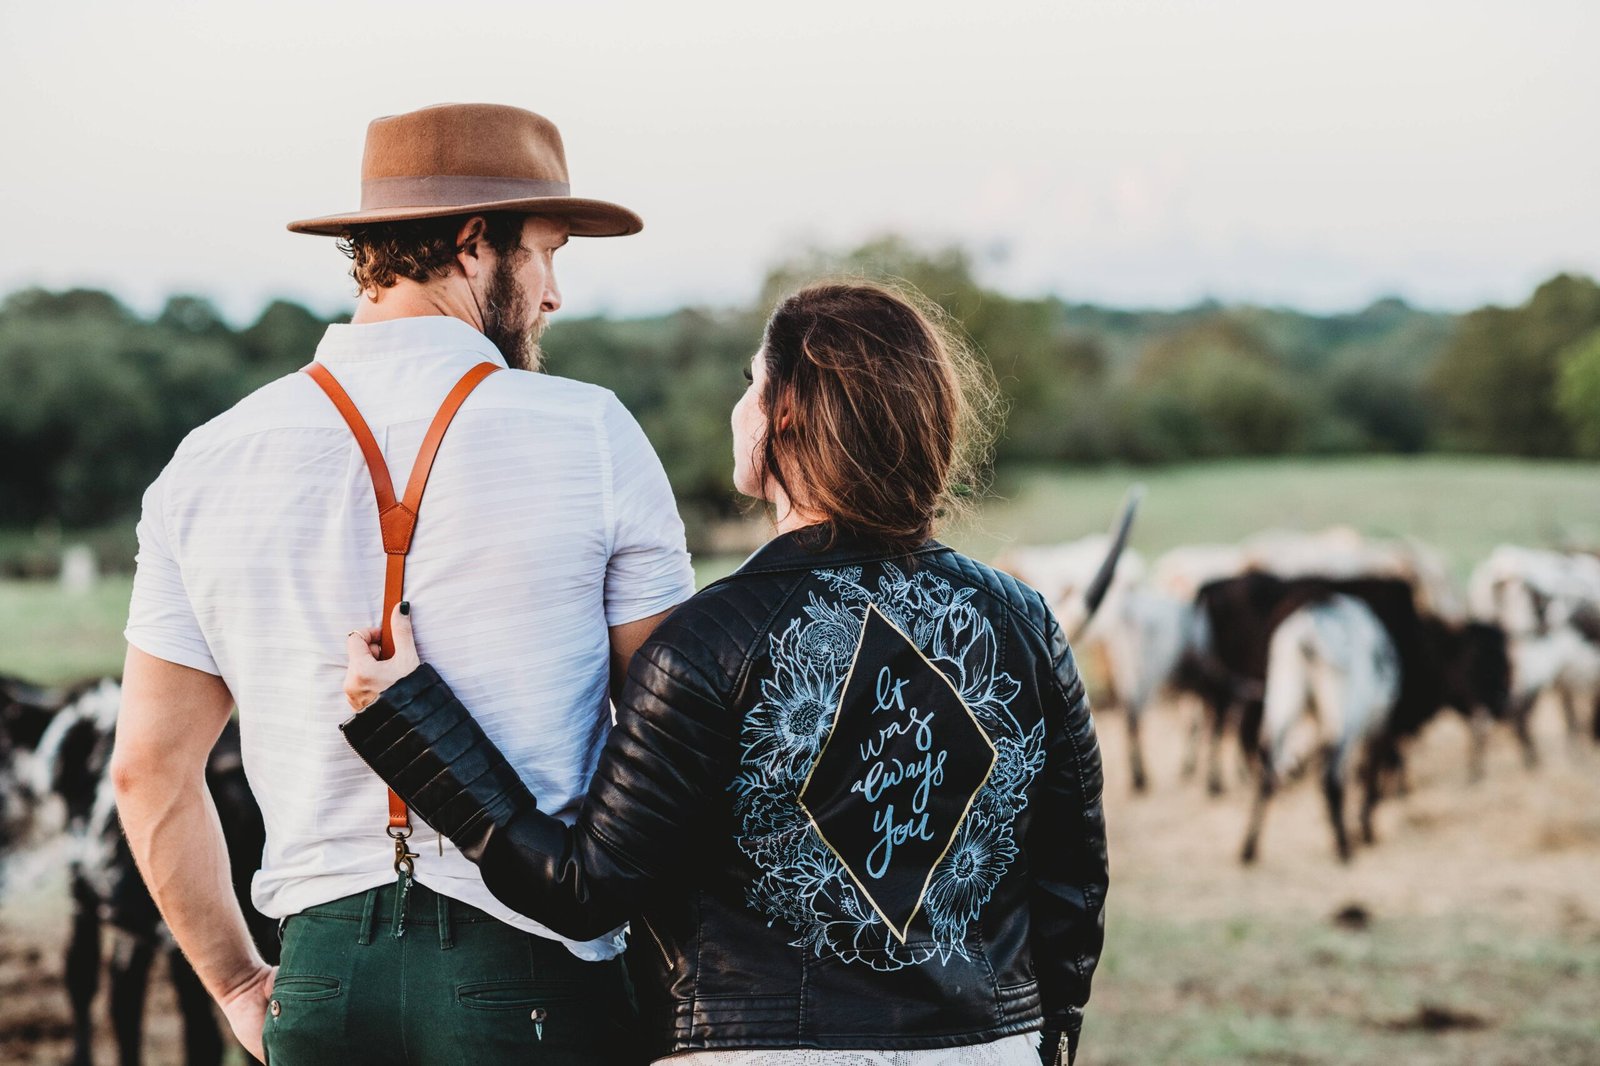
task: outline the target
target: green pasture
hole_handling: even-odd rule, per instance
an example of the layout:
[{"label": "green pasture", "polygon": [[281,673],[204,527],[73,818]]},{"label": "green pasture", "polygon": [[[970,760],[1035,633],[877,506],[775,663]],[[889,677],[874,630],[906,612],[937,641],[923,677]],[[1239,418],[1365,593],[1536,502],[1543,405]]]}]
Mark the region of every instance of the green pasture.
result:
[{"label": "green pasture", "polygon": [[1271,527],[1311,531],[1344,524],[1376,537],[1414,536],[1442,551],[1460,580],[1499,543],[1552,547],[1600,547],[1600,463],[1430,456],[1324,460],[1238,460],[1150,469],[1104,468],[1084,470],[1028,468],[997,480],[992,498],[976,518],[951,531],[948,539],[979,558],[991,558],[1011,544],[1051,544],[1107,529],[1130,485],[1141,482],[1148,489],[1132,537],[1132,546],[1152,556],[1182,544],[1230,542]]},{"label": "green pasture", "polygon": [[0,673],[48,684],[121,673],[125,645],[122,636],[132,585],[131,576],[113,576],[102,579],[94,589],[82,595],[65,595],[53,580],[0,581]]}]

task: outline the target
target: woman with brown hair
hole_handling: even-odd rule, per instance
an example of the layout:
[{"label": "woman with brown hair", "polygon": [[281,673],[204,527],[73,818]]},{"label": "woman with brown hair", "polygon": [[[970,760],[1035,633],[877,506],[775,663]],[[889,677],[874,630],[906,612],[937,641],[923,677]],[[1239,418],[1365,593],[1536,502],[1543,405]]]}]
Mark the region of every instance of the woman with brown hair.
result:
[{"label": "woman with brown hair", "polygon": [[[435,669],[418,661],[408,615],[394,614],[396,656],[379,663],[365,633],[354,635],[347,695],[362,711],[343,727],[351,745],[425,821],[456,843],[502,902],[566,935],[583,938],[631,919],[630,963],[651,1058],[679,1063],[997,1064],[1071,1061],[1102,940],[1107,875],[1099,751],[1081,680],[1061,630],[1040,594],[930,538],[934,524],[964,496],[994,396],[973,361],[914,299],[874,284],[815,284],[782,301],[771,317],[733,417],[735,487],[771,507],[777,535],[730,576],[708,586],[669,617],[635,657],[583,807],[563,818],[538,809],[538,782],[524,782],[487,739]],[[562,988],[506,988],[506,1005],[529,1012],[529,1062],[559,1061],[566,1026],[577,1021]]]}]

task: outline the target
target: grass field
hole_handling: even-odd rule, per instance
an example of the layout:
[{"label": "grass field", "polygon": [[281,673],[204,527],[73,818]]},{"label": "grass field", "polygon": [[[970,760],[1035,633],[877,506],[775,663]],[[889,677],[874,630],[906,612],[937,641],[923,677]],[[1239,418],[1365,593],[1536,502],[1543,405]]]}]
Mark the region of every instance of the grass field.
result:
[{"label": "grass field", "polygon": [[102,579],[90,592],[77,596],[65,595],[54,581],[0,581],[0,672],[48,685],[87,677],[120,674],[125,646],[122,637],[132,583],[129,577],[115,576]]},{"label": "grass field", "polygon": [[1152,555],[1183,544],[1230,542],[1268,528],[1315,530],[1343,523],[1375,536],[1414,536],[1443,551],[1459,578],[1500,542],[1549,547],[1600,546],[1600,464],[1432,457],[1349,460],[1236,461],[1145,470],[1118,468],[1071,471],[1032,469],[1015,472],[995,484],[995,496],[975,519],[952,531],[948,539],[979,558],[991,558],[1010,544],[1050,544],[1106,530],[1130,484],[1141,483],[1148,489],[1130,543]]},{"label": "grass field", "polygon": [[[1245,870],[1234,859],[1247,815],[1243,788],[1210,800],[1198,785],[1177,780],[1185,712],[1165,706],[1145,728],[1153,792],[1136,799],[1129,790],[1122,720],[1115,713],[1100,716],[1114,885],[1107,910],[1107,947],[1090,1006],[1081,1066],[1196,1064],[1592,1066],[1600,1057],[1600,747],[1565,735],[1554,707],[1541,707],[1533,723],[1545,763],[1537,773],[1525,772],[1506,733],[1493,736],[1487,781],[1466,784],[1466,729],[1451,715],[1428,729],[1412,753],[1412,794],[1378,809],[1379,845],[1337,865],[1317,794],[1304,783],[1281,796],[1268,821],[1259,866]],[[1233,540],[1267,527],[1312,529],[1343,522],[1377,535],[1415,534],[1444,551],[1459,577],[1497,543],[1600,545],[1600,465],[1430,459],[1415,461],[1232,463],[1153,471],[1023,472],[1004,483],[976,521],[948,538],[983,558],[1013,543],[1048,543],[1102,530],[1134,479],[1149,487],[1133,543],[1151,554],[1182,543]],[[118,578],[79,600],[65,599],[52,584],[0,583],[0,671],[53,682],[117,669],[129,583]],[[56,982],[65,916],[63,886],[46,880],[30,898],[0,904],[0,1060],[41,1063],[63,1059],[67,1003]],[[173,1021],[159,1018],[151,1025],[154,1061],[175,1061]],[[736,566],[739,559],[696,560],[702,582]]]}]

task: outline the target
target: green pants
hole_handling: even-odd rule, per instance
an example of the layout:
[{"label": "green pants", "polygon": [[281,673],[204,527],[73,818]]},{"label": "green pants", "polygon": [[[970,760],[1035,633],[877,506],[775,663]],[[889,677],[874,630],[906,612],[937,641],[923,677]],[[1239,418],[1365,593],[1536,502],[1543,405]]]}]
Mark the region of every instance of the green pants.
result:
[{"label": "green pants", "polygon": [[522,932],[414,882],[404,896],[392,885],[314,907],[289,918],[283,926],[282,960],[265,1020],[264,1044],[270,1066],[364,1066],[448,1066],[452,1064],[614,1064],[632,1066],[645,1060],[636,1049],[637,1021],[621,960],[590,964],[577,959],[560,943]]}]

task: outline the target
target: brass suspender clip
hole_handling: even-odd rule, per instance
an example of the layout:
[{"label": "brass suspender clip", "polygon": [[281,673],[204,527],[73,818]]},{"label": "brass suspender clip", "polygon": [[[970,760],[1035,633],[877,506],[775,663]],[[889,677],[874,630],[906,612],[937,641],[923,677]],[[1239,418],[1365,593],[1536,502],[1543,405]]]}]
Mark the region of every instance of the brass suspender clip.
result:
[{"label": "brass suspender clip", "polygon": [[410,852],[408,845],[408,839],[411,834],[411,827],[389,827],[386,832],[395,841],[395,853],[394,868],[395,872],[409,878],[413,875],[414,869],[413,860],[418,857],[418,853]]}]

